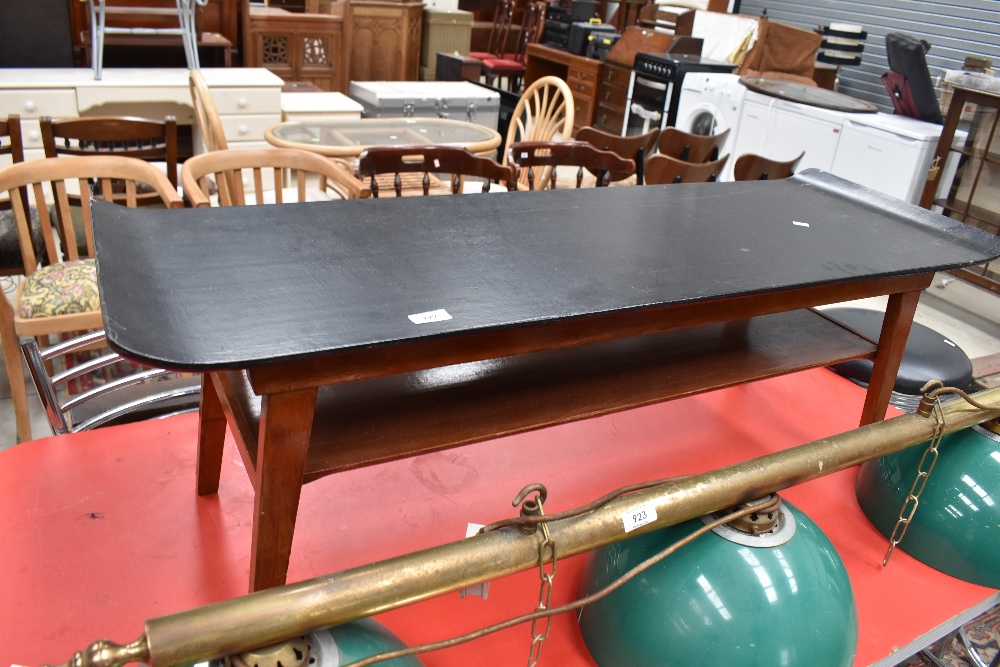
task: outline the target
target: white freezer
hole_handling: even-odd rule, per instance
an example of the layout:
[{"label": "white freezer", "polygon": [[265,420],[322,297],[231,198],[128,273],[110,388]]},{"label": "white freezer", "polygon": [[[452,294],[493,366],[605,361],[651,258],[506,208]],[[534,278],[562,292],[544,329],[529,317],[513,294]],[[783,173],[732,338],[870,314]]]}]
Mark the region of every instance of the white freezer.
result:
[{"label": "white freezer", "polygon": [[942,128],[942,126],[903,116],[880,113],[874,114],[846,114],[835,156],[830,172],[838,176],[911,203],[919,203]]}]

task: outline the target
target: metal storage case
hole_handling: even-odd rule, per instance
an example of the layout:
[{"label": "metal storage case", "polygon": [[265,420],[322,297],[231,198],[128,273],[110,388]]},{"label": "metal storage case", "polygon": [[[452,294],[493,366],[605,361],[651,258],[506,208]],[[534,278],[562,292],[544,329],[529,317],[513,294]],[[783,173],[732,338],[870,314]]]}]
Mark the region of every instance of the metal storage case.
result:
[{"label": "metal storage case", "polygon": [[423,26],[420,61],[420,78],[425,81],[434,81],[436,74],[436,56],[438,52],[465,54],[470,53],[473,13],[468,11],[427,8],[423,12]]},{"label": "metal storage case", "polygon": [[470,121],[497,130],[500,101],[497,93],[469,82],[447,82],[430,81],[426,82],[351,82],[349,96],[365,107],[364,116],[368,118],[397,117],[435,117]]}]

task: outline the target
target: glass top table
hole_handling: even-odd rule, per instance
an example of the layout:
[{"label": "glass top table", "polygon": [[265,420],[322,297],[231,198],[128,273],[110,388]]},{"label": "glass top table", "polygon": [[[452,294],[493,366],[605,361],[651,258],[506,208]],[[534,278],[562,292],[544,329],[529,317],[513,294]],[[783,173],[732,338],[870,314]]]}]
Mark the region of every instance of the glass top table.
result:
[{"label": "glass top table", "polygon": [[267,141],[276,147],[304,149],[330,157],[350,158],[360,155],[366,148],[374,146],[429,145],[442,145],[462,147],[475,154],[494,154],[501,141],[500,133],[488,127],[464,121],[435,118],[373,118],[369,119],[342,119],[327,121],[290,122],[281,124],[268,129],[265,134]]}]

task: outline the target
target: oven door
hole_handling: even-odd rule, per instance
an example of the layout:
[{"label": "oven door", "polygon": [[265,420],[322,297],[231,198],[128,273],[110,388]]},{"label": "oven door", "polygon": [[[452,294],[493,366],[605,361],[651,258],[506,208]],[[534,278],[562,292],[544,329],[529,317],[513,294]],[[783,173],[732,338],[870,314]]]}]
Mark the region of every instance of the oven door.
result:
[{"label": "oven door", "polygon": [[667,111],[672,90],[672,82],[657,81],[640,75],[633,71],[630,83],[629,92],[625,112],[623,135],[640,135],[652,129],[665,127],[667,116]]}]

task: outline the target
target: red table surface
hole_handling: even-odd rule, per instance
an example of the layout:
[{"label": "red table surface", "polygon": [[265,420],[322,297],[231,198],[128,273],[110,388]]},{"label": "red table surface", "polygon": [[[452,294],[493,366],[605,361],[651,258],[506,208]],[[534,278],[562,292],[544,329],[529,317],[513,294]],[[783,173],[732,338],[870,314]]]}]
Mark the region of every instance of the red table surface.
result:
[{"label": "red table surface", "polygon": [[[141,635],[144,620],[243,594],[247,589],[253,492],[234,444],[227,444],[219,495],[199,498],[194,491],[197,417],[187,416],[40,440],[0,452],[0,665],[62,662],[97,638],[125,643]],[[854,428],[863,402],[863,391],[828,371],[819,369],[648,407],[326,477],[303,488],[288,581],[301,580],[463,538],[468,522],[485,523],[513,514],[510,501],[524,484],[539,481],[549,488],[548,512],[574,507],[625,484],[677,474],[698,473]],[[831,538],[848,568],[857,601],[861,629],[856,665],[867,665],[992,594],[993,590],[968,584],[934,570],[897,551],[889,568],[880,566],[887,542],[863,516],[854,497],[854,468],[788,489],[783,495],[812,517]],[[445,638],[533,609],[538,599],[538,572],[532,570],[492,582],[487,600],[452,594],[384,614],[379,618],[410,644]],[[528,653],[529,628],[521,626],[463,646],[422,656],[426,666],[523,664]],[[543,653],[542,665],[591,665],[573,615],[559,616]],[[552,602],[567,602],[576,596],[583,558],[560,562]]]}]

